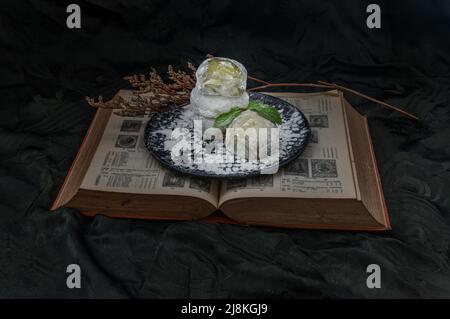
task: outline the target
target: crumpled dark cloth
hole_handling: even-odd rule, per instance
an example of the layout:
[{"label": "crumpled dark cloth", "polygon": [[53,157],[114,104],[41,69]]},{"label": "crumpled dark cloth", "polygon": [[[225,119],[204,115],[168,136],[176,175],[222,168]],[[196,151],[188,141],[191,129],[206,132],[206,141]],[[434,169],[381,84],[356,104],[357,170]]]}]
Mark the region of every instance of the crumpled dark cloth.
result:
[{"label": "crumpled dark cloth", "polygon": [[[368,1],[186,1],[129,1],[123,0],[78,2],[82,11],[82,29],[67,30],[65,9],[69,2],[36,0],[1,3],[0,11],[0,297],[77,297],[203,298],[254,297],[268,298],[315,297],[333,298],[368,297],[450,297],[450,106],[449,102],[450,80],[450,1],[377,1],[382,10],[382,27],[378,30],[367,29],[366,22]],[[152,65],[162,72],[168,63],[182,68],[188,60],[199,64],[207,53],[234,58],[243,63],[251,75],[270,81],[313,82],[317,80],[333,81],[402,107],[420,117],[420,122],[415,122],[371,102],[347,94],[353,106],[368,117],[393,230],[385,233],[296,230],[206,224],[198,222],[158,222],[83,216],[75,209],[63,209],[49,213],[49,208],[74,158],[94,112],[84,100],[85,95],[111,97],[119,87],[128,87],[122,77],[132,72],[147,72]],[[82,267],[81,289],[68,289],[66,285],[66,266],[74,263]],[[368,289],[366,268],[370,263],[381,266],[381,289]]]}]

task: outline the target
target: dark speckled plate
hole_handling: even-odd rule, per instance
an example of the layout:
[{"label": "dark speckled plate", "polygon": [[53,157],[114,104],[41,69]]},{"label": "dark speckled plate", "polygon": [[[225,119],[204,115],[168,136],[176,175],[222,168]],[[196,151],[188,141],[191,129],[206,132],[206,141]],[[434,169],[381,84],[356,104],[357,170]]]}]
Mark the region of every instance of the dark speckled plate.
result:
[{"label": "dark speckled plate", "polygon": [[[218,178],[241,178],[260,175],[262,170],[267,169],[264,165],[259,162],[241,164],[235,160],[231,163],[226,162],[214,164],[196,163],[192,160],[194,157],[194,150],[189,155],[189,160],[173,162],[171,155],[171,146],[173,146],[175,141],[171,139],[171,133],[176,128],[186,128],[193,133],[193,119],[201,119],[194,115],[190,107],[183,108],[173,108],[168,111],[154,115],[147,124],[144,137],[146,146],[155,158],[161,162],[164,166],[181,173],[187,174],[199,177]],[[282,122],[279,133],[280,138],[279,151],[280,155],[279,159],[278,168],[297,158],[304,150],[310,139],[311,130],[305,115],[292,105],[278,98],[260,93],[250,93],[250,100],[259,100],[264,103],[275,107],[280,113],[282,118]],[[203,120],[203,129],[210,127],[213,121]]]}]

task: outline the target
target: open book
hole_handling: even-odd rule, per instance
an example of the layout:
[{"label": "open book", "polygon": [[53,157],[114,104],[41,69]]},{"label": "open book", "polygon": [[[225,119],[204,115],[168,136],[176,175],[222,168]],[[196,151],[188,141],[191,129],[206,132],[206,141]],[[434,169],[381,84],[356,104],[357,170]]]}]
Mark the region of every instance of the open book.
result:
[{"label": "open book", "polygon": [[[98,110],[75,160],[53,205],[52,210],[64,206],[77,208],[87,215],[104,214],[115,217],[183,220],[204,219],[219,211],[227,218],[212,218],[216,221],[232,221],[236,223],[285,227],[354,230],[390,230],[390,225],[366,118],[351,107],[340,92],[332,91],[323,93],[302,94],[296,93],[268,93],[285,100],[299,108],[308,117],[312,131],[312,139],[303,154],[297,159],[280,169],[276,174],[236,180],[211,180],[181,175],[162,167],[145,148],[143,134],[147,117],[119,117],[104,109]],[[118,93],[126,95],[126,90]]]}]

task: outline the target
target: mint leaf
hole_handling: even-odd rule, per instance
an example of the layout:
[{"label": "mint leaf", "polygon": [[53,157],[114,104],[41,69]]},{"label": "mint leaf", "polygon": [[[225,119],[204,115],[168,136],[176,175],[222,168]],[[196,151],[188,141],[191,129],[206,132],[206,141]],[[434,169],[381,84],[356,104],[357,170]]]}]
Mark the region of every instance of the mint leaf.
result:
[{"label": "mint leaf", "polygon": [[248,110],[249,109],[256,112],[257,113],[262,117],[278,125],[282,123],[282,119],[278,111],[273,107],[269,105],[263,104],[262,102],[258,101],[251,101],[248,106]]},{"label": "mint leaf", "polygon": [[243,110],[241,108],[237,107],[233,107],[228,112],[220,114],[215,120],[213,127],[222,129],[222,130],[229,126],[236,117],[240,115],[240,114]]}]

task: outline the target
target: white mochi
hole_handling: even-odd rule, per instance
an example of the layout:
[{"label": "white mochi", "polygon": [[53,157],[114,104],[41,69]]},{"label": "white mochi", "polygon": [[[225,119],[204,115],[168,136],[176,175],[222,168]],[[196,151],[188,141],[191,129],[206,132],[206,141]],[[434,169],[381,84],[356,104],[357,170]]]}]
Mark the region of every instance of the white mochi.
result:
[{"label": "white mochi", "polygon": [[[270,135],[270,128],[276,128],[277,126],[270,121],[262,117],[255,112],[251,110],[246,110],[233,120],[229,127],[230,128],[242,128],[243,132],[235,134],[236,138],[236,143],[243,143],[244,146],[245,144],[246,153],[249,159],[266,158],[267,154],[263,152],[258,153],[258,144],[261,148],[266,147],[268,141],[266,140],[263,146],[263,141],[259,141],[259,128],[267,128]],[[257,138],[255,143],[252,143],[244,144],[246,141],[246,137],[245,132],[249,128],[255,128]],[[227,150],[233,153],[235,152],[234,145],[235,141],[231,138],[226,138],[226,144]]]}]

